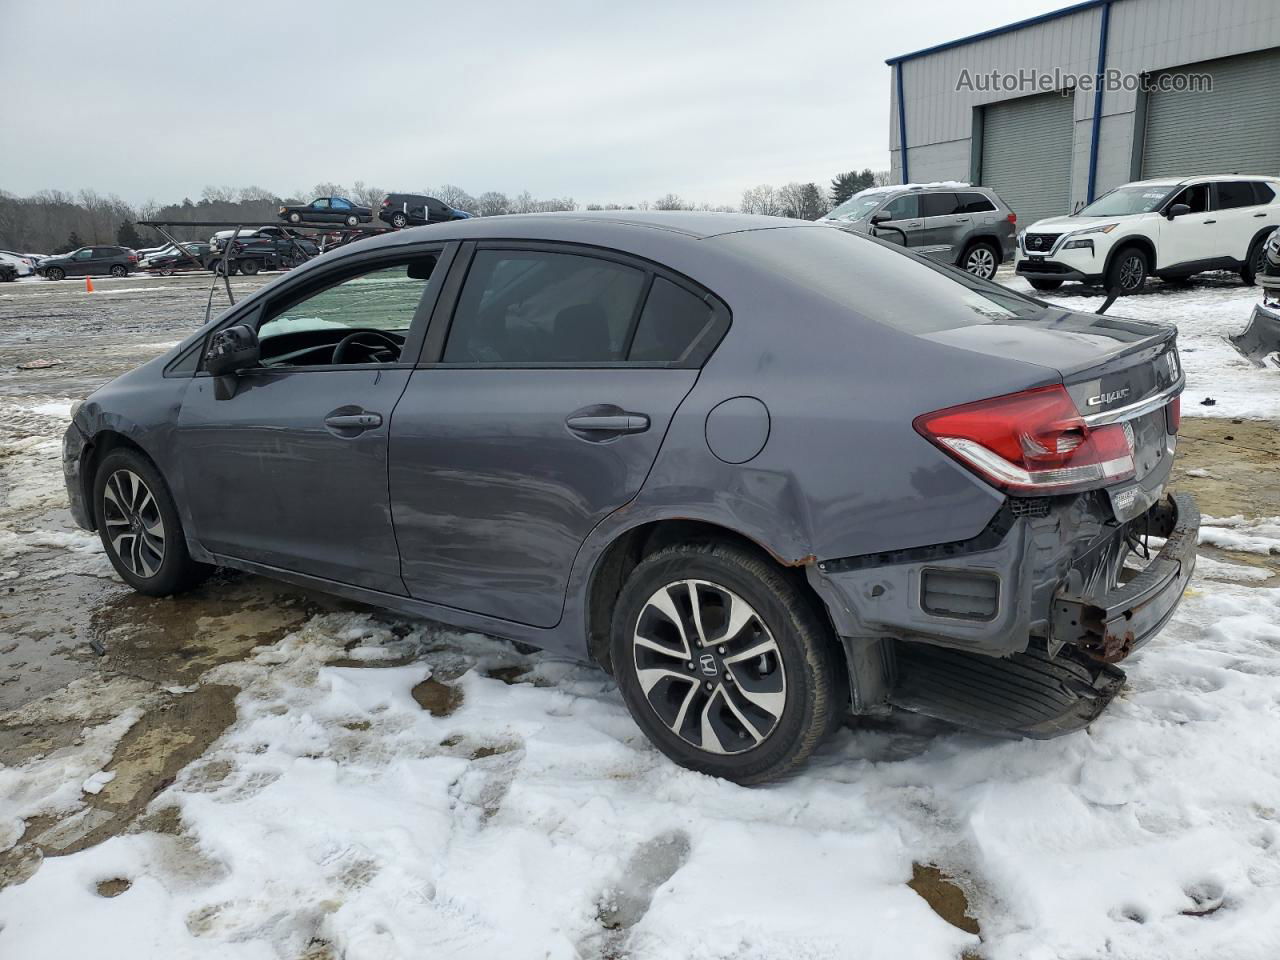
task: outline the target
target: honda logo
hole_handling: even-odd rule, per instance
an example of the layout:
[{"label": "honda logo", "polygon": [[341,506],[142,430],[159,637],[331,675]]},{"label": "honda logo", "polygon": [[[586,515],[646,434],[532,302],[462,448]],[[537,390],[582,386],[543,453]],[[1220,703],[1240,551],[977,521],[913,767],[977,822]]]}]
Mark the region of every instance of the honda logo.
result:
[{"label": "honda logo", "polygon": [[716,676],[719,671],[713,654],[703,654],[699,659],[699,662],[702,673],[707,676]]}]

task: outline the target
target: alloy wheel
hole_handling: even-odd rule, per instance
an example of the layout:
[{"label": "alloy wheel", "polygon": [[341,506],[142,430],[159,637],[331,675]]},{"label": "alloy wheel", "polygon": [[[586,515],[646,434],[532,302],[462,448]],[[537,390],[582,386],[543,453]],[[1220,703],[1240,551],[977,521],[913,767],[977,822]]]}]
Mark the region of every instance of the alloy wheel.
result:
[{"label": "alloy wheel", "polygon": [[147,580],[155,575],[163,563],[165,555],[165,529],[159,506],[152,492],[140,476],[131,470],[121,468],[110,475],[103,490],[103,521],[110,546],[125,567],[137,577]]},{"label": "alloy wheel", "polygon": [[636,677],[644,696],[660,721],[689,745],[712,754],[735,754],[757,747],[773,732],[785,709],[787,692],[785,672],[777,642],[754,608],[735,593],[710,581],[688,579],[667,584],[652,594],[641,610],[632,635]]},{"label": "alloy wheel", "polygon": [[989,248],[980,246],[971,250],[966,260],[965,270],[971,274],[983,279],[990,279],[994,274],[996,270],[994,257]]},{"label": "alloy wheel", "polygon": [[1122,262],[1119,274],[1122,289],[1129,291],[1137,289],[1141,284],[1144,277],[1145,266],[1140,254],[1131,253]]}]

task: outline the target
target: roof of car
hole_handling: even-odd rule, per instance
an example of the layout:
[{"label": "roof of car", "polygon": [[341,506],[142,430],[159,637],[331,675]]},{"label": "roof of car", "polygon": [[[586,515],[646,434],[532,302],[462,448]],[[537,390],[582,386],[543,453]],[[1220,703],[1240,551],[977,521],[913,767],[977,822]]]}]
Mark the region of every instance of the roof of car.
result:
[{"label": "roof of car", "polygon": [[1252,181],[1261,180],[1276,181],[1276,176],[1264,174],[1251,175],[1247,174],[1212,174],[1184,177],[1174,177],[1154,178],[1127,183],[1122,186],[1174,186],[1184,184],[1191,184],[1204,181]]},{"label": "roof of car", "polygon": [[570,211],[472,218],[418,229],[438,231],[445,229],[470,237],[509,235],[509,228],[518,225],[522,234],[543,225],[557,232],[571,224],[578,224],[587,229],[593,226],[612,227],[620,226],[671,232],[697,239],[703,239],[741,231],[817,225],[812,221],[761,215],[699,211],[663,211],[620,210],[616,211]]}]

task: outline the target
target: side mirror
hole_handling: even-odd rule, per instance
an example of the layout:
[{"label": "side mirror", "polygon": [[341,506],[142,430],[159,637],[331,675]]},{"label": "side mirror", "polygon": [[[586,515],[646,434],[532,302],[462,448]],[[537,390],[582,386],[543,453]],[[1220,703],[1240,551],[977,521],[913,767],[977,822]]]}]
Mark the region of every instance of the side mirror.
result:
[{"label": "side mirror", "polygon": [[260,345],[255,331],[247,325],[234,325],[212,334],[204,355],[205,370],[215,377],[231,375],[240,370],[258,365],[260,355]]},{"label": "side mirror", "polygon": [[1168,219],[1171,220],[1177,217],[1186,215],[1190,213],[1191,209],[1189,205],[1184,203],[1175,203],[1168,209],[1167,214]]},{"label": "side mirror", "polygon": [[876,225],[887,222],[892,218],[886,211],[879,211],[870,218],[870,224]]}]

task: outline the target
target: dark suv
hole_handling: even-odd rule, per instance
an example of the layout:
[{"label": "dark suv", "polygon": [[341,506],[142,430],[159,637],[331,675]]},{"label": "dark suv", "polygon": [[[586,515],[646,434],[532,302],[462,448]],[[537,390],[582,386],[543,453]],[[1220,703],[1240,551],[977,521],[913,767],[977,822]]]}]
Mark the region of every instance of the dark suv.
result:
[{"label": "dark suv", "polygon": [[70,253],[45,259],[37,267],[37,273],[49,280],[60,280],[65,277],[102,276],[124,277],[137,267],[138,257],[133,251],[117,246],[86,246]]},{"label": "dark suv", "polygon": [[408,226],[450,221],[471,218],[470,213],[454,208],[440,200],[429,196],[404,193],[394,193],[388,195],[382,202],[378,217],[383,221],[398,229]]},{"label": "dark suv", "polygon": [[990,189],[959,184],[909,185],[865,189],[832,210],[822,222],[877,236],[935,260],[957,266],[982,279],[991,279],[1001,263],[1012,261],[1016,255],[1016,214]]}]

